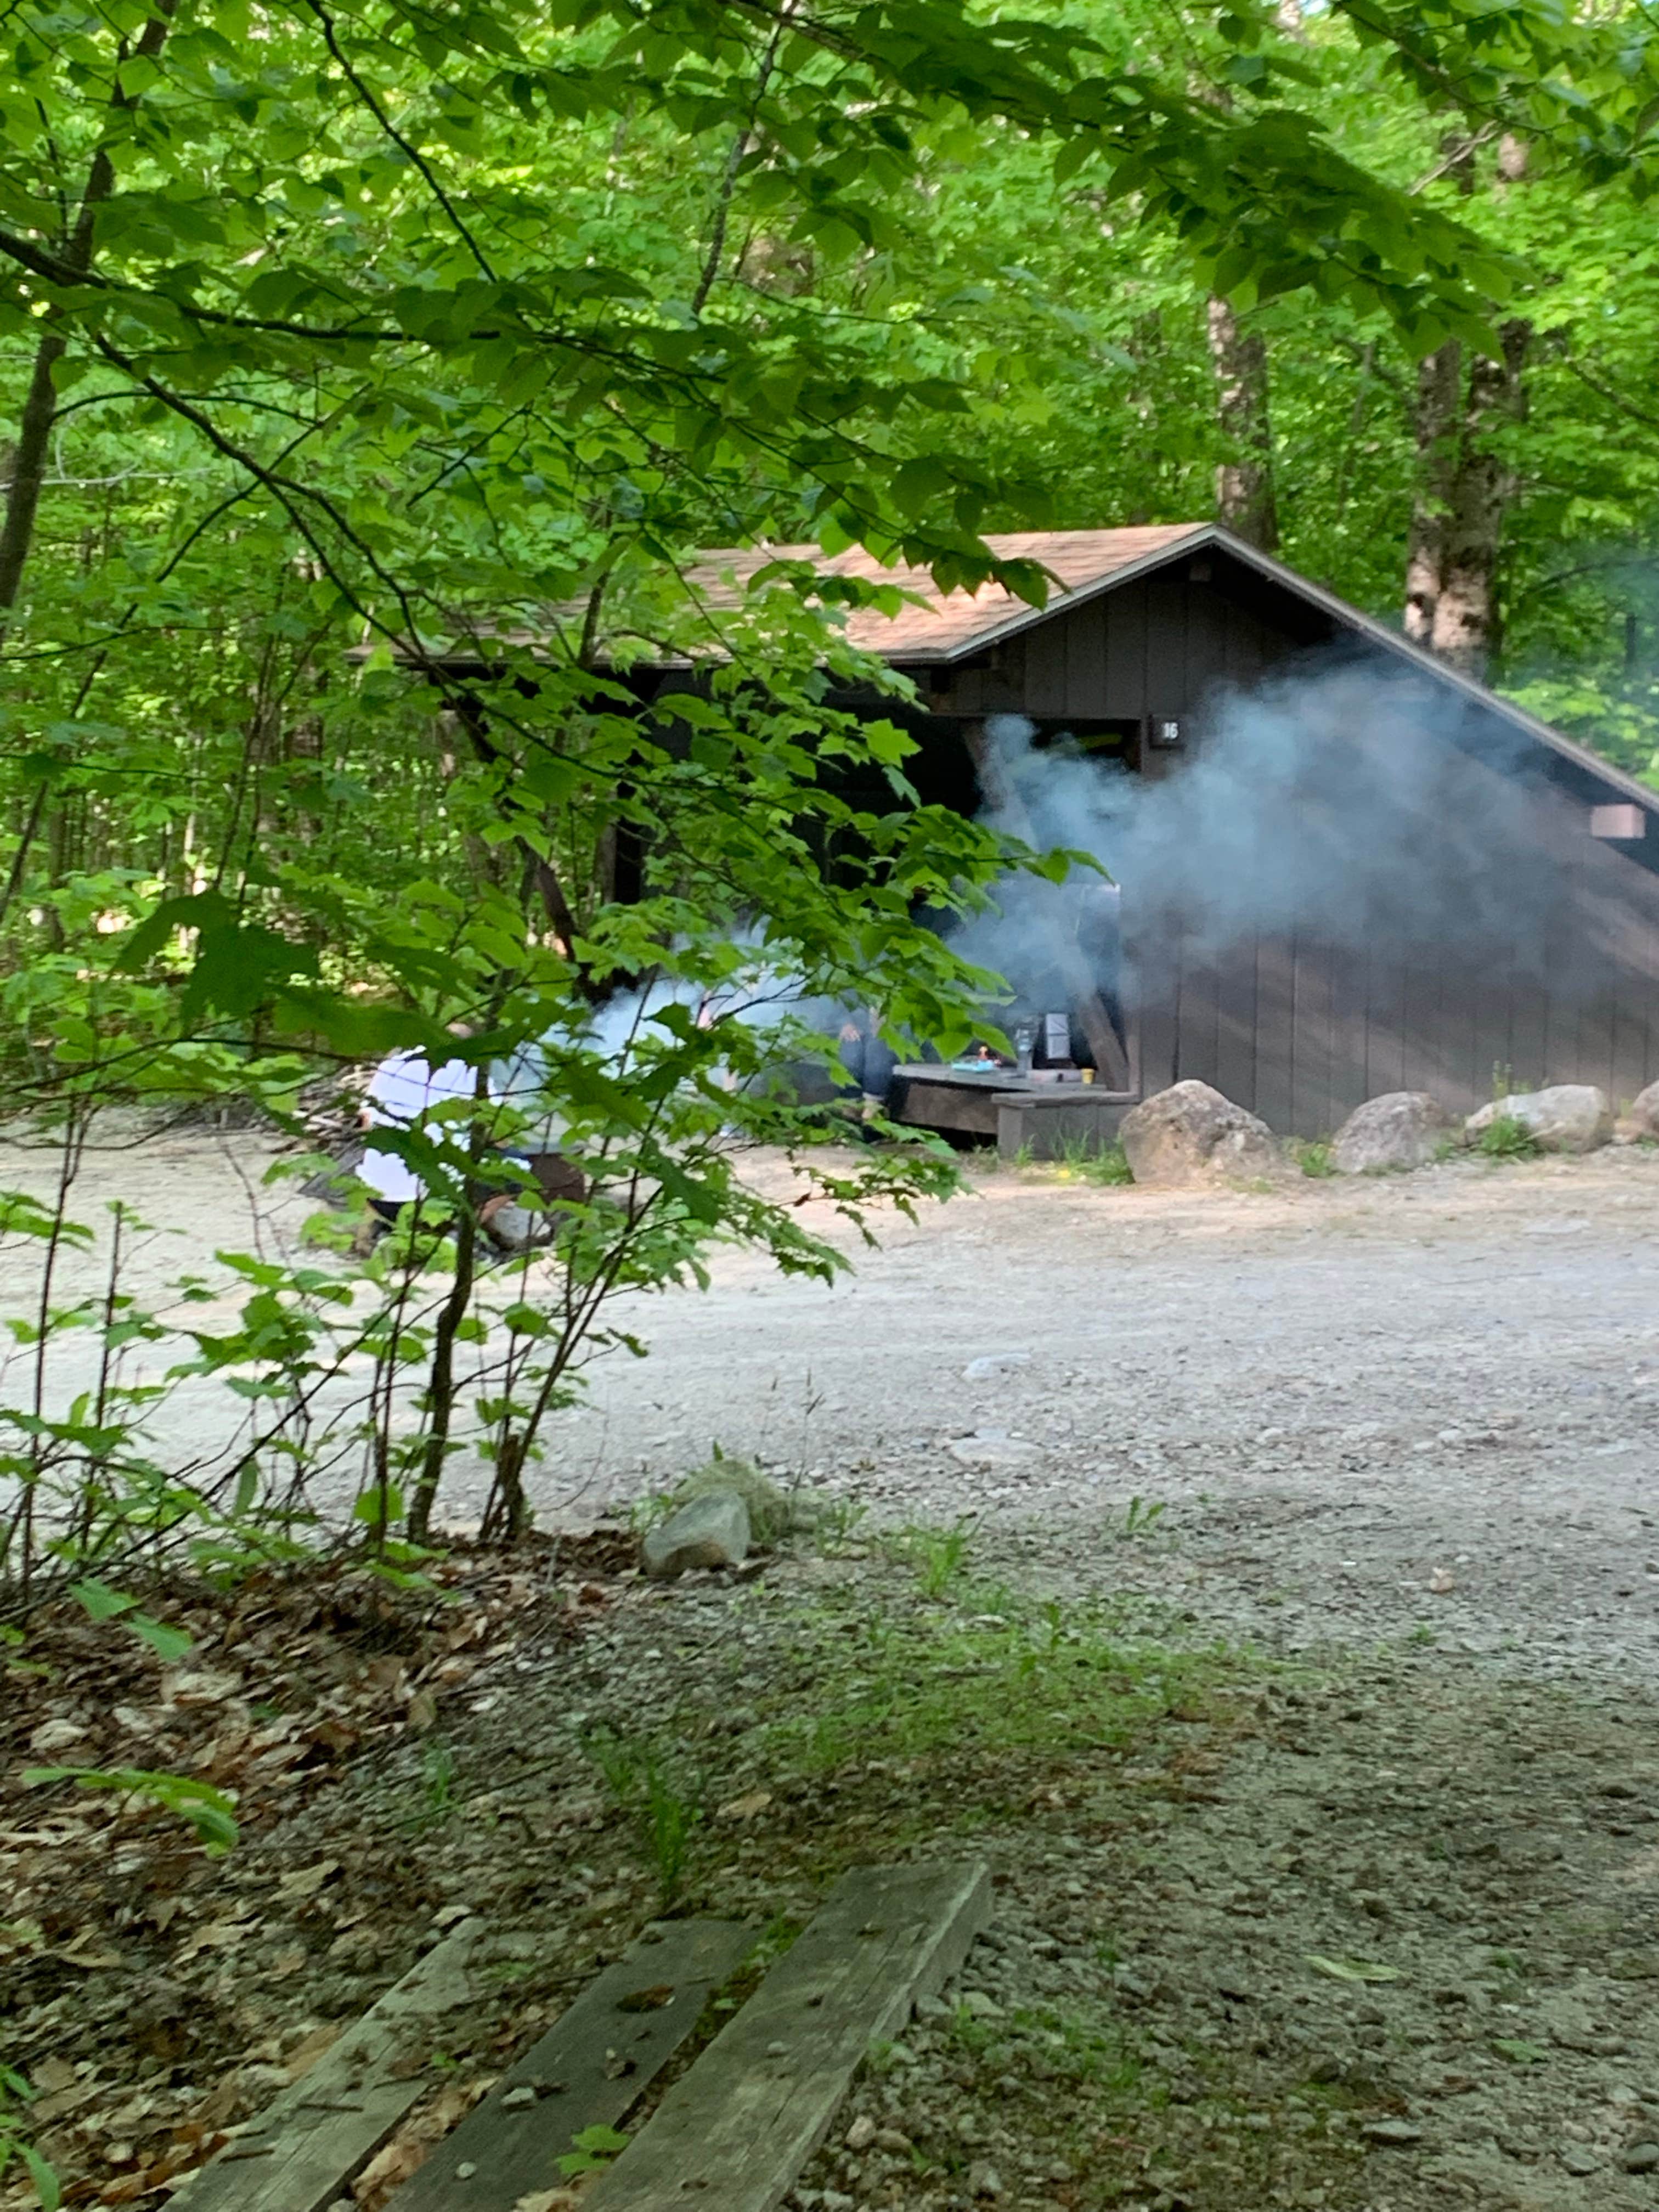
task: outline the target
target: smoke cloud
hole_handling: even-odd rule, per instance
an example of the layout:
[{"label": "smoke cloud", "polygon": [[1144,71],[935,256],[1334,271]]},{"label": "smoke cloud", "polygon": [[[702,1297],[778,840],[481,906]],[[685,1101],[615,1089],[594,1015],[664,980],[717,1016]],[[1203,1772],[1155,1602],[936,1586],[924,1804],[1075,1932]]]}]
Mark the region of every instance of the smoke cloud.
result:
[{"label": "smoke cloud", "polygon": [[[1410,958],[1455,951],[1463,964],[1492,960],[1562,987],[1575,961],[1589,983],[1620,926],[1564,867],[1562,845],[1540,831],[1536,772],[1522,760],[1523,740],[1423,680],[1350,663],[1212,701],[1200,732],[1158,778],[1090,757],[1062,738],[1040,750],[1033,724],[1014,716],[994,717],[986,726],[986,820],[1039,846],[1081,848],[1109,870],[1138,943],[1178,934],[1188,958],[1215,958],[1255,939],[1301,933],[1339,950],[1387,944]],[[976,918],[952,939],[964,954],[1006,975],[1022,1000],[1041,999],[1077,945],[1109,963],[1116,896],[1077,869],[1063,887],[1014,877],[999,887],[995,910]],[[1573,919],[1564,925],[1564,902],[1575,896]]]}]

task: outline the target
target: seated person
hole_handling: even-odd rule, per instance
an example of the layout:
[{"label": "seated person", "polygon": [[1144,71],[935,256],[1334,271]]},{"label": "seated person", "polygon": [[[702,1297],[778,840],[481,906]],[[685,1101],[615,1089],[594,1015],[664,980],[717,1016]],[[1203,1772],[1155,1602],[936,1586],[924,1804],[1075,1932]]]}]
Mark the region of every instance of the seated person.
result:
[{"label": "seated person", "polygon": [[867,1112],[885,1111],[899,1056],[879,1036],[878,1018],[874,1009],[860,1008],[853,1012],[841,1028],[838,1043],[839,1057],[850,1079],[838,1094],[846,1098],[861,1097]]}]

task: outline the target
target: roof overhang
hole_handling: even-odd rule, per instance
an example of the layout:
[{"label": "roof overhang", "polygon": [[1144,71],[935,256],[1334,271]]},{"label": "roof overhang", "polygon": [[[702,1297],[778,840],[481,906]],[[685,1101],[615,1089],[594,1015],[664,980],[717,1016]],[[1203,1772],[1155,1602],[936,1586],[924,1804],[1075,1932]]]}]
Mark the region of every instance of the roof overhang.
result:
[{"label": "roof overhang", "polygon": [[1627,799],[1639,803],[1650,815],[1659,815],[1659,793],[1468,675],[1451,667],[1437,656],[1217,525],[1208,525],[1176,550],[1183,555],[1199,543],[1211,544],[1324,612],[1342,628],[1376,647],[1404,665],[1462,696],[1471,707],[1498,718]]},{"label": "roof overhang", "polygon": [[894,665],[906,668],[950,665],[967,661],[1043,623],[1207,548],[1218,550],[1322,612],[1340,629],[1375,647],[1406,667],[1460,695],[1472,708],[1498,718],[1624,798],[1659,817],[1659,793],[1426,649],[1216,523],[1206,524],[1086,585],[1066,590],[1041,608],[1024,607],[1000,623],[951,647],[908,649],[893,656]]}]

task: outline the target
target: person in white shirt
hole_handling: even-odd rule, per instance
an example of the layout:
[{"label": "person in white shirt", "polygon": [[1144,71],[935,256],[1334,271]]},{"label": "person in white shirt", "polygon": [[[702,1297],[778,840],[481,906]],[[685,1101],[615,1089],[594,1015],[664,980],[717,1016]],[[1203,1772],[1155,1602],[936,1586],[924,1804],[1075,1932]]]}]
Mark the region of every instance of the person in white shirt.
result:
[{"label": "person in white shirt", "polygon": [[377,1127],[410,1128],[429,1109],[447,1100],[474,1097],[477,1087],[476,1071],[462,1060],[451,1060],[434,1069],[422,1051],[410,1049],[393,1054],[380,1064],[366,1092],[361,1120],[371,1139],[356,1173],[369,1190],[371,1212],[384,1225],[393,1225],[403,1206],[427,1195],[416,1173],[399,1155],[374,1146],[372,1133]]}]

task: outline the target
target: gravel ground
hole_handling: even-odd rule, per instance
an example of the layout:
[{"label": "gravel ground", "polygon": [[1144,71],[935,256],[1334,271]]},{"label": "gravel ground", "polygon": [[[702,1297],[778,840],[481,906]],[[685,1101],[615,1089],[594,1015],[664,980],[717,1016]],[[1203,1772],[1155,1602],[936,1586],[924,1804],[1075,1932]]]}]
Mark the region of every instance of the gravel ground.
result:
[{"label": "gravel ground", "polygon": [[[596,1725],[661,1749],[702,1814],[684,1875],[686,1905],[799,1925],[841,1865],[881,1857],[977,1851],[994,1869],[997,1916],[957,1986],[860,2080],[796,2196],[800,2210],[1250,2212],[1267,2206],[1349,2212],[1645,2212],[1659,2204],[1659,1699],[1653,1678],[1659,1551],[1644,1476],[1659,1381],[1650,1280],[1659,1158],[1610,1152],[1589,1159],[1231,1195],[1161,1195],[988,1172],[970,1199],[896,1232],[840,1288],[778,1285],[733,1256],[708,1293],[650,1304],[651,1364],[604,1370],[542,1499],[545,1519],[578,1521],[667,1480],[718,1440],[868,1514],[744,1580],[697,1579],[665,1591],[605,1569],[572,1568],[560,1632],[519,1639],[249,1835],[228,1861],[169,1875],[182,1910],[151,1913],[143,1853],[115,1861],[121,1964],[100,1962],[13,2055],[146,2104],[144,2126],[234,2125],[325,2023],[361,2009],[461,1905],[538,1936],[543,1961],[511,2014],[453,2060],[480,2081],[660,1905],[658,1867],[637,1817],[609,1797],[580,1735]],[[119,2050],[135,1981],[185,1990],[202,2039],[182,2060]],[[884,1529],[973,1520],[964,1559]],[[64,2161],[120,2203],[142,2141],[112,2181],[77,2138]],[[194,1942],[204,1923],[244,1930],[223,1957]]]},{"label": "gravel ground", "polygon": [[[288,1792],[246,1791],[243,1844],[219,1863],[192,1856],[155,1820],[58,1850],[12,1901],[52,1942],[15,1986],[7,2056],[49,2087],[41,2139],[82,2202],[142,2198],[223,2138],[464,1911],[478,1911],[529,1945],[525,1978],[444,2033],[426,2124],[447,2122],[661,1906],[665,1852],[642,1802],[643,1759],[659,1757],[662,1798],[694,1814],[677,1903],[787,1936],[844,1865],[914,1856],[982,1856],[994,1873],[995,1916],[960,1978],[860,2080],[795,2194],[796,2212],[1255,2212],[1267,2206],[1325,2212],[1648,2212],[1659,2200],[1659,1710],[1644,1691],[1516,1680],[1490,1660],[1421,1640],[1314,1660],[1222,1644],[1195,1608],[1181,1530],[1162,1522],[1099,1552],[1092,1595],[1046,1537],[986,1530],[958,1557],[937,1541],[794,1547],[746,1575],[654,1586],[589,1555],[545,1563],[532,1611],[488,1632],[493,1653],[422,1672],[403,1727],[378,1724],[354,1759],[300,1766]],[[210,1694],[222,1746],[270,1671],[256,1656],[246,1686],[160,1670],[145,1727]],[[426,2146],[398,2140],[357,2188],[368,2212]],[[396,1646],[353,1661],[353,1677],[398,1696]],[[331,1692],[315,1717],[294,1703],[295,1744],[339,1737]],[[78,1801],[42,1805],[35,1842],[88,1811]]]},{"label": "gravel ground", "polygon": [[1553,1676],[1655,1682],[1659,1668],[1659,1504],[1653,1480],[1659,1414],[1659,1153],[1612,1149],[1590,1158],[1498,1168],[1464,1161],[1386,1181],[1306,1181],[1283,1194],[1166,1194],[988,1173],[965,1199],[895,1233],[837,1288],[778,1285],[734,1265],[707,1297],[661,1304],[647,1318],[653,1357],[643,1370],[598,1370],[592,1408],[572,1418],[567,1462],[579,1509],[665,1481],[715,1441],[855,1497],[887,1522],[980,1516],[988,1526],[1042,1530],[1081,1583],[1137,1499],[1181,1530],[1182,1571],[1206,1617],[1297,1647],[1360,1644],[1430,1624],[1444,1642]]},{"label": "gravel ground", "polygon": [[[590,1637],[545,1676],[533,1651],[516,1654],[448,1722],[464,1801],[453,1831],[431,1847],[454,1871],[432,1890],[474,1905],[526,1885],[526,1856],[490,1820],[520,1821],[538,1848],[533,1896],[564,1957],[586,1940],[619,1941],[652,1910],[652,1861],[635,1821],[608,1807],[572,1736],[595,1725],[662,1744],[707,1813],[688,1863],[686,1905],[799,1923],[842,1864],[908,1855],[982,1855],[994,1873],[995,1917],[963,1974],[892,2050],[878,2051],[793,2197],[800,2212],[962,2212],[983,2204],[1035,2212],[1241,2212],[1271,2206],[1346,2212],[1649,2212],[1659,2200],[1659,1710],[1646,1698],[1506,1681],[1480,1660],[1419,1641],[1316,1664],[1215,1649],[1208,1618],[1188,1619],[1182,1543],[1172,1533],[1137,1550],[1143,1594],[1125,1598],[1109,1572],[1096,1593],[1033,1614],[1019,1593],[1051,1583],[1041,1545],[986,1535],[936,1595],[940,1557],[784,1555],[750,1587],[701,1578],[667,1593],[623,1584]],[[1114,1654],[1123,1715],[1085,1698],[1075,1723],[1056,1720],[1103,1649]],[[829,1714],[843,1723],[828,1749],[812,1729]],[[468,1776],[493,1784],[467,1806]]]},{"label": "gravel ground", "polygon": [[[1194,1600],[1218,1620],[1306,1648],[1403,1635],[1427,1620],[1444,1639],[1556,1677],[1659,1676],[1659,1505],[1650,1477],[1659,1431],[1659,1150],[1612,1148],[1588,1158],[1499,1166],[1465,1160],[1392,1179],[1297,1181],[1279,1193],[1156,1194],[975,1168],[970,1194],[911,1223],[894,1219],[835,1287],[781,1280],[744,1253],[717,1258],[711,1289],[618,1301],[615,1316],[648,1340],[652,1357],[597,1364],[588,1404],[563,1417],[534,1484],[544,1523],[576,1527],[674,1480],[716,1443],[864,1504],[885,1522],[957,1519],[1049,1531],[1080,1570],[1138,1499],[1180,1528]],[[212,1271],[216,1249],[294,1250],[307,1202],[258,1185],[270,1155],[254,1137],[180,1134],[128,1148],[112,1146],[88,1155],[75,1198],[86,1220],[121,1195],[151,1223],[179,1224],[134,1245],[131,1287],[162,1306],[172,1276]],[[158,1424],[203,1454],[246,1412],[221,1385],[190,1383]],[[15,1243],[0,1253],[0,1310],[28,1310],[35,1248]],[[487,1471],[464,1455],[449,1477],[451,1509],[462,1524],[481,1507]],[[101,1287],[102,1245],[64,1261],[64,1296]],[[88,1330],[62,1346],[61,1394],[91,1382]],[[45,1188],[50,1158],[9,1152],[0,1180]],[[235,1308],[222,1298],[188,1317],[228,1326]],[[805,1221],[834,1236],[834,1217],[813,1205]]]}]

